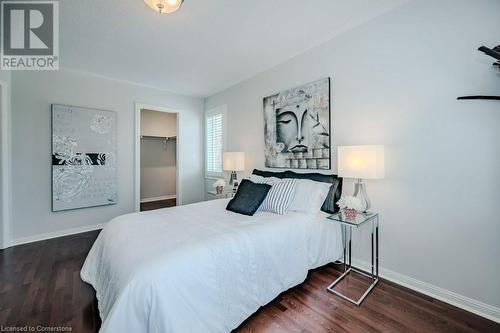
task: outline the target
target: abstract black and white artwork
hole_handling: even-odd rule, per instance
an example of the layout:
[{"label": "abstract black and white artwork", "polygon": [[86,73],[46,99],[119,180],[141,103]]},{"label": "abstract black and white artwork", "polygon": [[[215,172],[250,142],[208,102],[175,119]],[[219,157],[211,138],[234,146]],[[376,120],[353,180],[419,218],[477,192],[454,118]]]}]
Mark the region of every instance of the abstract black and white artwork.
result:
[{"label": "abstract black and white artwork", "polygon": [[264,98],[265,150],[265,166],[271,168],[321,169],[331,169],[330,104],[330,79],[326,78],[291,89]]},{"label": "abstract black and white artwork", "polygon": [[97,206],[117,204],[117,164],[116,157],[117,149],[116,136],[117,116],[116,112],[62,105],[52,104],[52,211],[58,211]]}]

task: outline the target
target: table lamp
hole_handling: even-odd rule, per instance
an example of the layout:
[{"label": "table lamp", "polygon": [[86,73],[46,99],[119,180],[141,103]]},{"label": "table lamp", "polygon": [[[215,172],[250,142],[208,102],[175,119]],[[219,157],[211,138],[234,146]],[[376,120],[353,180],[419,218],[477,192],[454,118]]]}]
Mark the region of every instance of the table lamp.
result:
[{"label": "table lamp", "polygon": [[358,146],[338,146],[338,175],[345,178],[352,178],[357,179],[353,196],[359,199],[364,208],[364,212],[368,212],[371,206],[370,200],[367,195],[365,183],[364,185],[363,179],[380,179],[384,178],[384,146],[378,145],[362,145]]},{"label": "table lamp", "polygon": [[245,152],[223,152],[223,169],[226,171],[231,171],[231,174],[229,184],[234,186],[235,188],[238,186],[237,177],[237,171],[245,171]]}]

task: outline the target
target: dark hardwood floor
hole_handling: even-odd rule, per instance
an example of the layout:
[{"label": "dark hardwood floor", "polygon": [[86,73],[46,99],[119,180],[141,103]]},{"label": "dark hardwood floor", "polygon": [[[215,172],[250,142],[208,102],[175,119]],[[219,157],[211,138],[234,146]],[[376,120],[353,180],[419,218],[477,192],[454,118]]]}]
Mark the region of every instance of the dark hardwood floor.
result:
[{"label": "dark hardwood floor", "polygon": [[72,332],[97,332],[100,322],[93,287],[81,281],[79,273],[87,254],[98,235],[98,231],[39,242],[13,247],[0,251],[0,325],[7,326],[68,326],[72,328]]},{"label": "dark hardwood floor", "polygon": [[[359,308],[327,292],[325,288],[333,279],[341,274],[340,266],[332,264],[310,272],[304,283],[283,293],[244,322],[235,332],[500,332],[500,325],[452,306],[388,282],[382,280]],[[0,251],[0,326],[48,326],[71,327],[72,332],[84,333],[97,332],[100,324],[94,290],[80,279],[79,272],[87,254],[97,235],[98,231],[81,234],[19,246]],[[338,287],[358,291],[367,282],[353,276]]]},{"label": "dark hardwood floor", "polygon": [[140,203],[140,211],[145,211],[154,210],[162,208],[166,208],[176,206],[176,200],[176,198],[172,199],[161,200],[157,201]]}]

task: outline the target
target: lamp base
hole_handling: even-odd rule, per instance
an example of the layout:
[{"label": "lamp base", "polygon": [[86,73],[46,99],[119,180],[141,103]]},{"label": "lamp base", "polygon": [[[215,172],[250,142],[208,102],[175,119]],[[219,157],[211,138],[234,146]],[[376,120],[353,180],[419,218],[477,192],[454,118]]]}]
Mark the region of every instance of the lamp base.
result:
[{"label": "lamp base", "polygon": [[355,185],[355,190],[353,196],[359,199],[361,202],[363,208],[363,212],[365,213],[369,213],[369,209],[371,208],[371,203],[369,199],[366,191],[366,187],[365,183],[363,183],[362,179],[358,179]]},{"label": "lamp base", "polygon": [[229,185],[234,185],[232,186],[236,187],[238,186],[237,175],[236,171],[232,171],[230,175]]}]

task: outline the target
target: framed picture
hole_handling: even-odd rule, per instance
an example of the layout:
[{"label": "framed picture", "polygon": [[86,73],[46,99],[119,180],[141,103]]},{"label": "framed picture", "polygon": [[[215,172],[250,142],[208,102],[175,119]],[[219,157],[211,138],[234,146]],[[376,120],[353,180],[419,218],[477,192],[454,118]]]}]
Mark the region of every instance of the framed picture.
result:
[{"label": "framed picture", "polygon": [[52,211],[58,211],[97,206],[117,204],[117,162],[116,158],[117,148],[116,136],[117,122],[117,112],[54,104],[52,108]]},{"label": "framed picture", "polygon": [[271,168],[320,169],[331,169],[330,96],[330,78],[326,78],[278,93],[264,98],[263,103],[264,108],[265,160],[265,166]]}]

